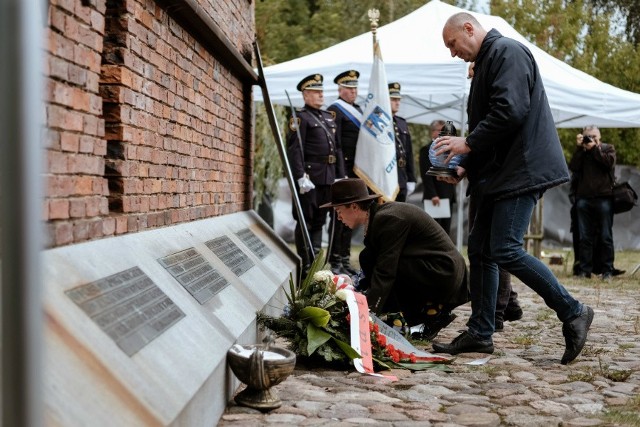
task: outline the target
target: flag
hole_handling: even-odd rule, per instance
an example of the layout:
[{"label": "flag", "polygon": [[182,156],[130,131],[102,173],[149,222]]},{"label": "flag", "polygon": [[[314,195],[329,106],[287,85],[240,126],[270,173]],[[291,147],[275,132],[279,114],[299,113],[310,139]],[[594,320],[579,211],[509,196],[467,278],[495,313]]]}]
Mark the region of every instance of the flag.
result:
[{"label": "flag", "polygon": [[374,44],[374,61],[368,91],[363,110],[363,118],[358,137],[354,165],[354,173],[365,181],[368,187],[376,193],[382,195],[387,202],[395,199],[399,191],[395,143],[395,133],[389,98],[386,74],[379,45],[377,40]]}]

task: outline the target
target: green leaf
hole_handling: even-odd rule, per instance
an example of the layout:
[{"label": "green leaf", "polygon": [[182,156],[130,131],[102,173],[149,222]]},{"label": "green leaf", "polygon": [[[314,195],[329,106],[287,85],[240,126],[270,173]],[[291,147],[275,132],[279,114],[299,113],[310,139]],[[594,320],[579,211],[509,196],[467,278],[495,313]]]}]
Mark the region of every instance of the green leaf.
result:
[{"label": "green leaf", "polygon": [[355,349],[345,342],[338,339],[334,337],[331,337],[334,341],[340,348],[345,354],[348,357],[352,360],[357,358],[361,358],[361,356]]},{"label": "green leaf", "polygon": [[314,353],[317,349],[319,347],[328,341],[331,337],[331,335],[319,328],[315,326],[310,322],[307,326],[307,352],[309,356]]},{"label": "green leaf", "polygon": [[296,297],[296,292],[295,285],[293,277],[293,275],[290,271],[289,277],[290,275],[289,280],[290,292],[287,296],[288,301],[291,306],[295,303]]},{"label": "green leaf", "polygon": [[323,327],[327,325],[331,317],[328,311],[318,307],[309,306],[304,308],[300,310],[299,315],[300,320],[308,320],[314,325],[318,327]]}]

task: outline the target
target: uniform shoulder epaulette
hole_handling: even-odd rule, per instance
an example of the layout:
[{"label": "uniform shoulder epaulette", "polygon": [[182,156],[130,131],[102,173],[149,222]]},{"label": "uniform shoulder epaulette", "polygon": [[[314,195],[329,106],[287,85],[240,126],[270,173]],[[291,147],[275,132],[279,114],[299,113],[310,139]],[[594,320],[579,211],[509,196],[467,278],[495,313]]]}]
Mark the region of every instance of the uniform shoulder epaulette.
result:
[{"label": "uniform shoulder epaulette", "polygon": [[[289,123],[289,129],[293,132],[294,132],[299,128],[301,121],[302,120],[298,117],[297,116],[294,120],[294,117],[291,117]],[[297,122],[297,126],[296,124]]]},{"label": "uniform shoulder epaulette", "polygon": [[327,113],[331,116],[331,117],[334,121],[335,120],[337,115],[336,116],[336,111],[332,110],[326,110],[322,112]]}]

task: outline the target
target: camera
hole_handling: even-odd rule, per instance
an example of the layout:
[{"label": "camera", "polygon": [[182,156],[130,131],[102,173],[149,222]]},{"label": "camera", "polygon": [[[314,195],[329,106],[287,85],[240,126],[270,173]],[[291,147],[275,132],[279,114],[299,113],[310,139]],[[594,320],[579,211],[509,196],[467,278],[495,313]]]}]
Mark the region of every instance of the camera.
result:
[{"label": "camera", "polygon": [[591,137],[587,135],[583,135],[582,140],[582,144],[588,144],[593,141]]}]

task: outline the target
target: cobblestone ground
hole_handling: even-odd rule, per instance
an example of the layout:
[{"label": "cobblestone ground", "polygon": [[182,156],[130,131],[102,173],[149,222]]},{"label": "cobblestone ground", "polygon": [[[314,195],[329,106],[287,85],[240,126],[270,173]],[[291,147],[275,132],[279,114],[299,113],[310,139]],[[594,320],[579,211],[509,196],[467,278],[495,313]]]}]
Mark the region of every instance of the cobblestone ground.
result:
[{"label": "cobblestone ground", "polygon": [[[571,365],[563,366],[559,362],[565,347],[560,322],[537,295],[520,283],[515,283],[525,315],[521,321],[505,323],[504,331],[494,335],[495,352],[487,364],[473,367],[464,363],[487,356],[480,354],[458,355],[452,364],[454,373],[393,371],[398,378],[396,382],[362,375],[356,372],[310,369],[298,366],[290,377],[275,388],[283,403],[279,409],[264,413],[230,403],[218,426],[307,425],[338,426],[368,425],[383,426],[615,426],[640,426],[640,280],[619,277],[607,285],[595,278],[587,284],[567,286],[574,296],[593,307],[596,314],[584,351]],[[458,318],[435,339],[447,342],[456,336],[468,318],[471,308],[466,305],[457,309]]]}]

